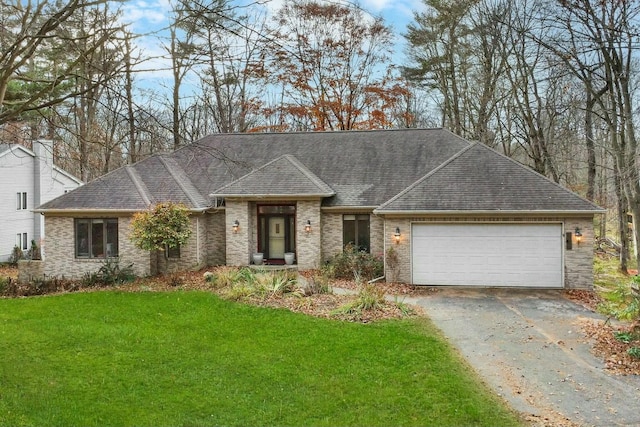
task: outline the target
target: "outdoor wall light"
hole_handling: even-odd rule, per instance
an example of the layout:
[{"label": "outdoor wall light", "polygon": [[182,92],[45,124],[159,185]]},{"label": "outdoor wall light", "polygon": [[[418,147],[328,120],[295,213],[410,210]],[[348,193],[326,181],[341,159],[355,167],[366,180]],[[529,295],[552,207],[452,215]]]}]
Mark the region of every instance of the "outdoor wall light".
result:
[{"label": "outdoor wall light", "polygon": [[576,227],[574,233],[576,240],[576,241],[578,245],[581,243],[582,237],[581,229],[578,227]]},{"label": "outdoor wall light", "polygon": [[395,240],[396,244],[399,244],[401,236],[400,229],[399,227],[396,227],[394,235]]},{"label": "outdoor wall light", "polygon": [[305,223],[305,228],[304,228],[306,233],[310,233],[311,231],[311,224],[310,220],[307,220],[306,225]]},{"label": "outdoor wall light", "polygon": [[240,225],[238,220],[235,220],[232,226],[232,229],[234,233],[237,233]]}]

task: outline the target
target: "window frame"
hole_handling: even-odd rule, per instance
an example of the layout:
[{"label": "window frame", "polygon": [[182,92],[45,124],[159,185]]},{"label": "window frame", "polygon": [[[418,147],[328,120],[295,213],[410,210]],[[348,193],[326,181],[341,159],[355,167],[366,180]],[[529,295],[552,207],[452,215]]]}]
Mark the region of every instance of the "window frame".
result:
[{"label": "window frame", "polygon": [[[370,214],[343,214],[342,220],[343,232],[343,248],[352,243],[357,249],[359,251],[370,253],[371,251],[371,219]],[[346,223],[348,221],[353,222],[353,231],[349,230]],[[367,241],[364,245],[360,242],[360,238],[364,237],[365,233]],[[353,232],[353,240],[348,239],[347,233]],[[362,226],[367,228],[365,230],[361,230]]]},{"label": "window frame", "polygon": [[[119,223],[118,218],[74,218],[74,255],[76,259],[98,259],[117,258],[119,255]],[[81,239],[85,239],[84,243]]]},{"label": "window frame", "polygon": [[181,257],[181,246],[179,245],[175,247],[171,248],[167,245],[165,245],[165,257],[168,259],[180,259]]},{"label": "window frame", "polygon": [[27,192],[17,192],[16,195],[16,206],[17,206],[16,210],[26,210],[27,208]]}]

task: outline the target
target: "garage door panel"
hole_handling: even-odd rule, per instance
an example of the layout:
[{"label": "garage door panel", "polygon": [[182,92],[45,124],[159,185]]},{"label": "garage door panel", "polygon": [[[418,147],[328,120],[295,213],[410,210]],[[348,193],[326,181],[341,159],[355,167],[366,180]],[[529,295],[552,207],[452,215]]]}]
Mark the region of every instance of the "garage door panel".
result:
[{"label": "garage door panel", "polygon": [[530,287],[562,287],[562,254],[564,241],[561,224],[414,224],[412,228],[412,262],[413,284],[439,285]]}]

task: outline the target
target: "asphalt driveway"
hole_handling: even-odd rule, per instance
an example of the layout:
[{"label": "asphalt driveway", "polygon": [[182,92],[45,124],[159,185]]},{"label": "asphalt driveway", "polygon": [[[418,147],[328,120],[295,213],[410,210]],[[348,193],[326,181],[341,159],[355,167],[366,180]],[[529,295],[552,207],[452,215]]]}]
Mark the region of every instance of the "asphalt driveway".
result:
[{"label": "asphalt driveway", "polygon": [[542,424],[595,426],[640,425],[640,376],[613,376],[604,371],[602,361],[592,355],[581,326],[581,320],[602,317],[564,298],[559,291],[542,291],[499,289],[477,289],[464,290],[444,288],[422,297],[411,298],[406,301],[423,307],[427,314],[488,384],[517,410]]}]

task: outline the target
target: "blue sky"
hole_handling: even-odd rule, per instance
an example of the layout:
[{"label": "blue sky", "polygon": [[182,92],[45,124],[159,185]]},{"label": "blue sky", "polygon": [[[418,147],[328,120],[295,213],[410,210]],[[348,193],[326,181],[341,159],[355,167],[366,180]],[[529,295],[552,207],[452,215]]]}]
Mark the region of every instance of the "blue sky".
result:
[{"label": "blue sky", "polygon": [[[373,16],[382,16],[387,25],[391,26],[394,32],[396,41],[394,50],[393,63],[401,63],[404,58],[403,52],[406,44],[402,34],[406,32],[406,27],[413,19],[413,11],[420,10],[424,7],[421,0],[361,0],[359,5]],[[131,26],[131,30],[137,33],[143,33],[161,31],[170,24],[171,4],[170,0],[128,0],[123,5],[123,21]],[[152,56],[160,56],[165,53],[156,38],[147,37],[139,40],[138,43],[143,50],[145,55]],[[278,9],[284,0],[268,0],[263,3],[267,13]],[[160,59],[144,66],[147,68],[151,67],[161,69],[167,67]],[[157,76],[164,74],[160,71]],[[169,76],[168,70],[165,76]]]}]

